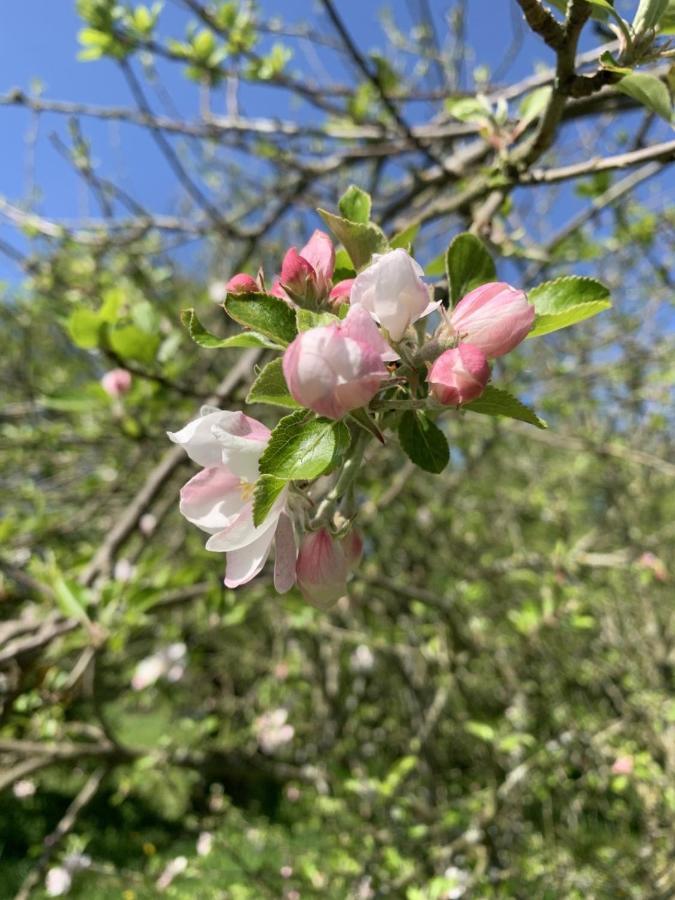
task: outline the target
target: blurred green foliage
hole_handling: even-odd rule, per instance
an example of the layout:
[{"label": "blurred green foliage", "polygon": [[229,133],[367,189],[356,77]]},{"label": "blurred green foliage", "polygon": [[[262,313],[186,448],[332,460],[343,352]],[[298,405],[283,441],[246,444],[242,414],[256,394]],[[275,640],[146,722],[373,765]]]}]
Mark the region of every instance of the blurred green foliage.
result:
[{"label": "blurred green foliage", "polygon": [[[190,467],[182,468],[99,590],[78,588],[77,575],[166,448],[164,430],[180,426],[242,351],[198,349],[180,327],[179,308],[193,302],[215,332],[227,333],[222,311],[207,306],[200,289],[152,262],[151,254],[113,251],[101,258],[68,246],[42,261],[39,274],[6,304],[0,382],[7,401],[0,426],[5,490],[12,498],[2,520],[2,619],[82,611],[83,625],[3,669],[2,740],[78,746],[78,757],[35,767],[31,796],[4,791],[0,822],[1,896],[10,897],[41,852],[41,844],[96,765],[109,767],[100,790],[51,864],[77,851],[91,856],[91,867],[75,873],[71,896],[79,898],[151,898],[172,859],[186,858],[164,895],[177,898],[340,897],[666,897],[675,795],[673,784],[672,615],[673,476],[668,335],[645,330],[644,297],[659,290],[653,269],[631,302],[578,330],[526,343],[508,371],[551,423],[549,432],[459,413],[448,415],[451,467],[440,477],[409,469],[396,446],[376,447],[361,476],[366,555],[346,602],[330,615],[307,607],[295,593],[279,599],[266,576],[235,593],[221,587],[221,559],[203,551],[201,537],[178,516],[175,493]],[[183,678],[132,690],[137,663],[176,641],[187,645]],[[120,361],[139,367],[132,390],[121,402],[111,401],[97,384],[103,369]],[[265,744],[260,717],[285,709],[293,738]],[[635,245],[621,241],[610,284],[627,265],[642,265]],[[117,346],[109,337],[128,328],[149,336],[150,342]],[[642,227],[636,207],[620,223],[622,233]],[[196,842],[204,831],[213,836],[211,851],[199,856]],[[94,639],[95,663],[77,672]],[[113,741],[102,761],[87,751]],[[15,580],[20,565],[34,581]],[[274,411],[253,409],[271,424]],[[230,403],[241,404],[247,386]]]}]

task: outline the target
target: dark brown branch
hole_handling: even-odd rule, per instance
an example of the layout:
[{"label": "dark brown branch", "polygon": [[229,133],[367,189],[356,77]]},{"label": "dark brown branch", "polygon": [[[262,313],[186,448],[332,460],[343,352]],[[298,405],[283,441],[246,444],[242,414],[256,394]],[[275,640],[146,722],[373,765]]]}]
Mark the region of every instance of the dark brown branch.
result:
[{"label": "dark brown branch", "polygon": [[557,51],[562,47],[565,39],[564,29],[547,8],[538,0],[516,0],[519,5],[530,28],[542,38],[548,46]]}]

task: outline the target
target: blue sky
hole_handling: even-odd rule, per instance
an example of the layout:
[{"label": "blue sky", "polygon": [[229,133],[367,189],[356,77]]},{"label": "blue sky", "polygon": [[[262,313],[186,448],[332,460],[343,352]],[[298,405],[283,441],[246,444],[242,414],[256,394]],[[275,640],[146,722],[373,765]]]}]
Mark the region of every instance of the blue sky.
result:
[{"label": "blue sky", "polygon": [[[0,35],[0,93],[16,87],[29,91],[35,79],[39,79],[45,97],[109,105],[132,105],[127,87],[116,65],[105,60],[89,64],[77,61],[79,21],[72,0],[26,0],[7,6]],[[38,146],[32,164],[26,150],[26,137],[34,123],[27,111],[5,107],[0,109],[3,125],[0,146],[0,194],[15,202],[26,201],[33,176],[40,191],[34,209],[55,219],[96,213],[80,180],[52,146],[50,134],[67,135],[66,118],[48,114],[40,117]],[[86,120],[82,124],[102,170],[154,211],[172,212],[177,196],[175,181],[150,138],[138,127]],[[471,0],[469,5],[468,37],[475,50],[474,64],[497,65],[511,41],[515,3],[511,0]],[[375,13],[383,4],[361,0],[341,0],[338,7],[364,51],[385,45]],[[304,118],[312,114],[308,109],[298,109],[282,91],[243,89],[241,102],[249,115],[285,115]],[[178,66],[159,66],[172,102],[180,113],[192,118],[198,112],[196,87],[181,76]],[[264,0],[261,7],[271,15],[282,15],[286,22],[318,21],[316,5],[302,0]],[[551,62],[551,53],[536,39],[527,35],[519,56],[507,76],[509,81],[530,73],[538,63]],[[160,34],[180,37],[189,18],[177,0],[167,0],[161,20]],[[317,64],[306,45],[296,44],[291,70],[308,72]],[[411,2],[396,0],[388,5],[403,30],[409,27]],[[318,50],[319,63],[345,81],[341,63]],[[450,3],[431,0],[439,31],[445,33],[443,17]],[[18,273],[13,265],[0,255],[0,278],[15,280]],[[17,243],[16,235],[6,226],[0,224],[0,236]],[[423,120],[426,110],[419,107],[414,115]]]}]

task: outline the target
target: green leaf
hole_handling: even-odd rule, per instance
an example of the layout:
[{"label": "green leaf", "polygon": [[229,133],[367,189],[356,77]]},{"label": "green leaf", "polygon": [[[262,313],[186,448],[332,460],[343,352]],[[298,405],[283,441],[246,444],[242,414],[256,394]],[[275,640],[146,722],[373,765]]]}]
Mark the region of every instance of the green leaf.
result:
[{"label": "green leaf", "polygon": [[468,232],[457,235],[449,245],[446,258],[446,270],[449,284],[450,298],[453,305],[473,289],[483,284],[496,280],[496,271],[494,263],[487,249],[480,239]]},{"label": "green leaf", "polygon": [[628,75],[632,73],[632,69],[621,65],[615,59],[610,51],[604,51],[599,59],[600,64],[603,68],[618,74],[624,75]]},{"label": "green leaf", "polygon": [[675,34],[675,0],[670,0],[668,7],[662,16],[658,24],[659,28],[659,33],[667,35],[671,34]]},{"label": "green leaf", "polygon": [[438,256],[434,257],[430,262],[425,265],[425,274],[430,277],[439,277],[447,274],[446,272],[447,252],[441,252]]},{"label": "green leaf", "polygon": [[305,410],[301,409],[281,419],[273,431],[267,446],[259,461],[259,470],[261,475],[272,475],[284,480],[310,480],[316,478],[330,468],[338,455],[348,446],[350,437],[348,428],[341,422],[337,422],[323,418],[316,418]]},{"label": "green leaf", "polygon": [[622,77],[616,85],[618,90],[634,99],[670,123],[672,118],[672,105],[670,95],[667,87],[658,77],[645,73],[633,73]]},{"label": "green leaf", "polygon": [[476,400],[464,405],[462,408],[469,411],[499,417],[507,417],[528,423],[542,429],[548,428],[546,422],[539,418],[533,410],[506,391],[488,385],[481,396]]},{"label": "green leaf", "polygon": [[363,408],[352,411],[349,416],[353,420],[362,428],[377,439],[380,443],[384,444],[385,440],[383,434],[368,413],[366,409]]},{"label": "green leaf", "polygon": [[271,475],[261,475],[256,482],[253,495],[253,521],[255,526],[261,525],[267,516],[279,495],[287,484],[285,479],[276,477]]},{"label": "green leaf", "polygon": [[370,195],[365,191],[355,185],[351,184],[339,200],[338,205],[343,217],[351,222],[365,224],[369,222],[372,203]]},{"label": "green leaf", "polygon": [[450,115],[459,120],[465,122],[483,123],[490,120],[492,112],[488,101],[477,98],[466,97],[462,98],[450,98],[445,101],[445,109]]},{"label": "green leaf", "polygon": [[493,727],[486,723],[477,721],[469,721],[465,723],[464,728],[466,732],[486,742],[490,743],[496,738],[496,733]]},{"label": "green leaf", "polygon": [[537,89],[526,95],[519,107],[519,114],[522,125],[531,123],[540,117],[548,105],[553,89],[549,86],[545,86]]},{"label": "green leaf", "polygon": [[441,430],[422,412],[408,410],[403,413],[399,424],[398,433],[401,446],[411,461],[424,470],[436,474],[440,473],[449,462],[449,449],[447,439]]},{"label": "green leaf", "polygon": [[300,308],[296,310],[296,320],[298,332],[304,332],[312,328],[339,323],[339,318],[331,313],[326,312],[320,313]]},{"label": "green leaf", "polygon": [[567,327],[589,318],[611,307],[609,291],[603,284],[592,278],[579,276],[567,276],[540,284],[529,292],[528,299],[535,306],[536,316],[534,326],[527,338],[539,336]]},{"label": "green leaf", "polygon": [[108,334],[108,339],[111,349],[124,360],[129,359],[136,360],[146,364],[153,362],[161,340],[160,334],[150,335],[140,329],[135,325],[127,325],[119,328],[109,329]]},{"label": "green leaf", "polygon": [[246,399],[246,403],[261,403],[291,408],[300,408],[300,404],[296,402],[289,392],[283,373],[281,357],[268,363],[260,372],[251,387]]},{"label": "green leaf", "polygon": [[182,323],[187,329],[191,338],[199,345],[207,349],[234,348],[263,347],[273,349],[280,349],[281,345],[258,333],[252,331],[240,333],[224,338],[220,338],[207,331],[198,318],[193,308],[181,310],[180,316]]},{"label": "green leaf", "polygon": [[636,35],[641,35],[647,30],[655,28],[666,12],[669,4],[669,0],[640,0],[637,10],[633,19],[632,26],[633,30]]},{"label": "green leaf", "polygon": [[92,349],[98,346],[101,324],[101,320],[98,314],[87,308],[78,309],[71,313],[65,323],[65,327],[73,343],[84,349]]},{"label": "green leaf", "polygon": [[386,252],[389,248],[386,237],[379,227],[372,223],[365,224],[350,221],[335,215],[322,209],[317,210],[335,236],[344,246],[347,251],[352,262],[357,270],[367,265],[370,261],[373,254]]},{"label": "green leaf", "polygon": [[403,248],[409,252],[419,232],[420,228],[419,223],[416,223],[403,230],[390,239],[390,245],[391,249]]},{"label": "green leaf", "polygon": [[296,337],[297,331],[294,311],[282,300],[273,296],[253,292],[227,296],[224,307],[227,313],[240,324],[251,329],[256,332],[265,336],[281,346],[285,346]]}]

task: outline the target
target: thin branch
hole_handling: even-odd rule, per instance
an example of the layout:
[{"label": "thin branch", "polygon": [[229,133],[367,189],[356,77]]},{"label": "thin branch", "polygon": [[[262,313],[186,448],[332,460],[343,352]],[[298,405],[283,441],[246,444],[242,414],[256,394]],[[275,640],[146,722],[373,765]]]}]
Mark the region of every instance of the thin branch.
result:
[{"label": "thin branch", "polygon": [[518,185],[550,184],[601,172],[627,168],[650,161],[656,161],[667,162],[675,160],[675,140],[673,140],[637,150],[613,156],[595,158],[563,167],[547,169],[536,169],[522,175],[518,180]]},{"label": "thin branch", "polygon": [[103,780],[108,771],[107,767],[100,767],[89,778],[76,796],[55,828],[44,840],[45,848],[36,865],[32,868],[15,896],[15,900],[28,900],[32,892],[38,885],[42,878],[53,855],[67,835],[73,830],[81,813],[97,794]]}]

